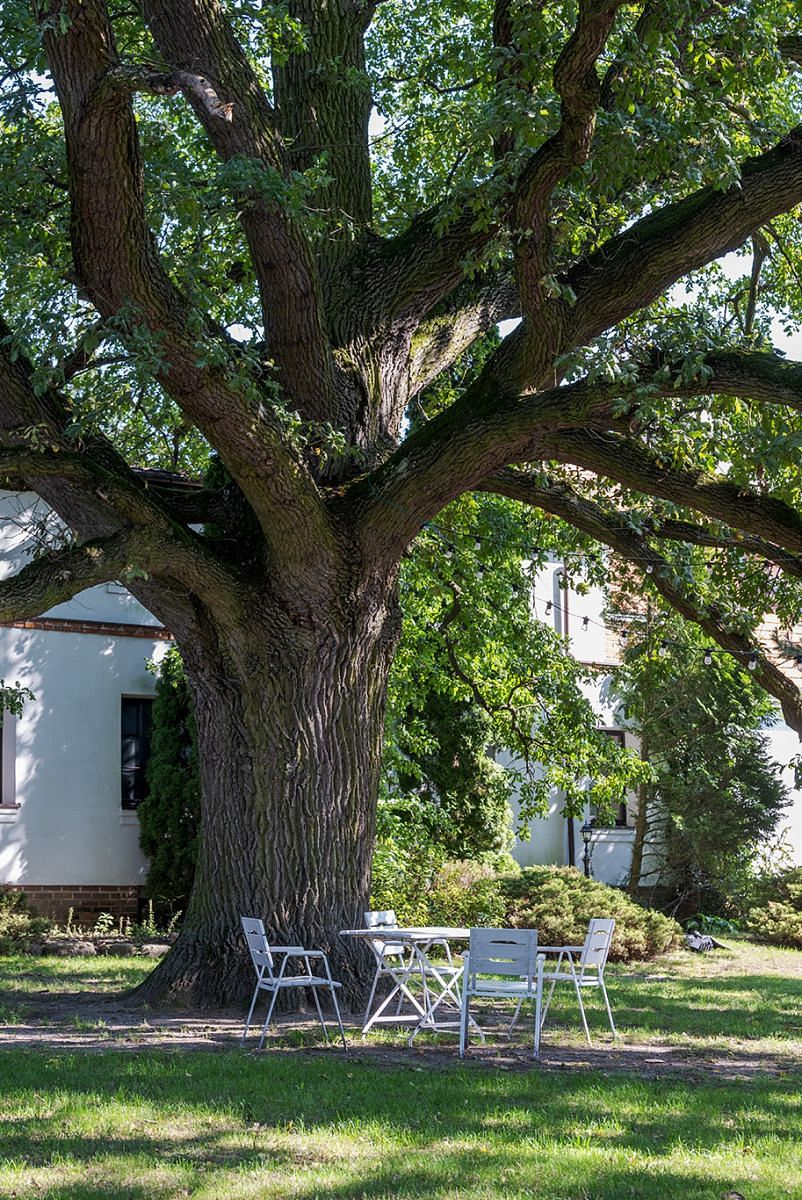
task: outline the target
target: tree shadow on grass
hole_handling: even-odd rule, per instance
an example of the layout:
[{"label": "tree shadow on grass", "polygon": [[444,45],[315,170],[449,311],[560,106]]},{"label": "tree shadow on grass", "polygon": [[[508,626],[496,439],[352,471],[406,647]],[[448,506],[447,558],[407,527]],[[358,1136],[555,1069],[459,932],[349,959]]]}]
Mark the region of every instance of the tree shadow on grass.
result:
[{"label": "tree shadow on grass", "polygon": [[[684,1034],[690,1037],[786,1037],[802,1039],[802,979],[765,974],[677,980],[611,979],[607,983],[616,1023],[635,1035],[657,1033]],[[570,985],[560,984],[546,1028],[577,1024],[576,1000]],[[601,1000],[596,1004],[585,995],[590,1019],[600,1018],[604,1028],[605,1018]]]}]

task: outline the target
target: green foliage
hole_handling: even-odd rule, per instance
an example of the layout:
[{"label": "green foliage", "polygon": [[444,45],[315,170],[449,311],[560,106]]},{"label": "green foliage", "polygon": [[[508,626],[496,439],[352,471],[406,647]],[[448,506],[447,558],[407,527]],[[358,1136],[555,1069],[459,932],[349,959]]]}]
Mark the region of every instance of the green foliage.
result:
[{"label": "green foliage", "polygon": [[765,897],[760,905],[749,910],[747,923],[749,930],[760,939],[774,944],[802,949],[802,867],[795,867],[785,872],[773,881],[774,898]]},{"label": "green foliage", "polygon": [[503,885],[507,920],[515,927],[537,928],[540,943],[546,945],[582,945],[588,923],[594,917],[614,917],[616,925],[610,956],[612,960],[626,961],[653,957],[666,951],[678,943],[681,930],[675,922],[656,911],[641,907],[621,891],[584,876],[574,868],[537,866],[523,869],[518,876],[505,878]]},{"label": "green foliage", "polygon": [[196,738],[190,696],[180,656],[176,648],[170,647],[157,669],[157,684],[152,713],[151,750],[147,773],[148,795],[139,805],[140,845],[150,861],[146,883],[147,894],[161,911],[185,910],[194,877],[200,817],[199,788]]},{"label": "green foliage", "polygon": [[426,924],[429,910],[428,897],[438,873],[444,865],[446,857],[442,842],[445,822],[442,812],[436,805],[422,801],[417,796],[379,802],[377,820],[377,839],[372,868],[371,905],[375,910],[393,909],[402,923]]},{"label": "green foliage", "polygon": [[[422,802],[437,806],[442,818],[435,827],[437,840],[449,858],[475,858],[487,854],[497,854],[507,849],[511,841],[511,814],[508,802],[510,783],[509,774],[486,754],[486,749],[493,735],[491,718],[476,705],[444,695],[433,693],[417,719],[426,739],[414,763],[400,763],[397,782],[403,793],[418,785]],[[411,711],[407,717],[410,723],[417,718]]]},{"label": "green foliage", "polygon": [[[599,732],[596,715],[582,688],[595,677],[569,653],[564,640],[532,611],[532,588],[537,571],[549,562],[596,549],[587,537],[561,521],[546,518],[500,497],[473,493],[456,500],[422,531],[402,568],[400,584],[404,619],[403,636],[391,671],[385,741],[384,792],[390,797],[416,790],[441,807],[450,821],[443,829],[443,844],[449,857],[465,858],[506,849],[508,832],[507,799],[516,790],[522,828],[546,811],[555,791],[563,793],[565,812],[580,813],[586,800],[587,779],[593,779],[596,807],[609,808],[649,773],[636,756]],[[421,399],[427,417],[433,417],[454,402],[461,388],[476,376],[498,339],[490,338],[479,348],[469,351]],[[580,589],[603,578],[602,559],[583,560],[565,575]],[[488,745],[503,747],[513,757],[503,769],[485,753]],[[412,425],[423,418],[411,412]]]},{"label": "green foliage", "polygon": [[[753,864],[790,800],[778,765],[769,757],[764,729],[777,718],[770,699],[754,682],[746,666],[723,652],[712,653],[710,664],[704,663],[706,644],[699,632],[677,619],[659,615],[656,625],[628,648],[615,685],[625,707],[627,724],[643,739],[655,777],[646,784],[651,839],[664,854],[663,879],[682,899],[696,898],[695,907],[725,905],[740,910],[748,893]],[[659,654],[660,643],[667,644],[668,654]]]},{"label": "green foliage", "polygon": [[32,940],[43,937],[51,930],[53,923],[47,918],[35,915],[31,911],[24,893],[11,890],[0,890],[0,953],[4,954],[13,953]]}]

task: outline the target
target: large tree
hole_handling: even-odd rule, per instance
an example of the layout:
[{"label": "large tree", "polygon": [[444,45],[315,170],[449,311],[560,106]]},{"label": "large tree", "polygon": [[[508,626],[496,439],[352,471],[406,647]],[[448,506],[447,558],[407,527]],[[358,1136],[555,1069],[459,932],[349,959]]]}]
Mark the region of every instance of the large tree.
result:
[{"label": "large tree", "polygon": [[[798,226],[789,216],[802,199],[802,135],[794,5],[783,0],[535,3],[518,0],[292,0],[275,5],[236,0],[41,0],[33,5],[7,0],[1,18],[10,55],[3,68],[3,325],[0,361],[0,471],[6,486],[39,492],[67,529],[0,589],[0,618],[32,616],[92,585],[120,578],[176,635],[195,701],[202,791],[202,832],[197,877],[182,937],[146,986],[149,997],[184,992],[213,1003],[242,988],[238,914],[262,912],[278,940],[333,947],[343,972],[351,960],[336,931],[356,922],[368,892],[387,675],[399,634],[398,567],[413,538],[466,490],[493,491],[559,516],[648,570],[649,585],[729,652],[744,653],[753,643],[740,614],[701,596],[671,546],[701,543],[778,564],[793,580],[802,574],[802,524],[793,465],[802,400],[802,365],[780,360],[766,344],[768,297],[782,307],[798,285]],[[410,425],[406,415],[441,372],[507,317],[522,318],[452,405]],[[802,730],[799,691],[766,653],[755,674]],[[752,271],[740,292],[705,266],[753,239]],[[215,451],[205,487],[192,489],[136,467],[197,467]],[[665,301],[674,282],[701,270],[695,293],[678,309]],[[772,452],[749,457],[756,428]]]}]

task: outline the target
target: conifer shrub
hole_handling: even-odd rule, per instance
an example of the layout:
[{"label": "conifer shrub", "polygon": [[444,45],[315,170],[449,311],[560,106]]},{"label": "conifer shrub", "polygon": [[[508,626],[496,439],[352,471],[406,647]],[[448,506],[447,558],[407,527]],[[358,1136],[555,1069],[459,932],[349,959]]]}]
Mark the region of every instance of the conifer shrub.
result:
[{"label": "conifer shrub", "polygon": [[748,930],[756,937],[772,944],[802,949],[802,867],[795,867],[785,872],[774,881],[774,897],[765,899],[761,905],[750,909],[747,921]]},{"label": "conifer shrub", "polygon": [[194,878],[200,822],[200,796],[196,735],[190,695],[180,655],[175,647],[171,647],[157,668],[157,683],[152,712],[151,750],[147,771],[148,794],[138,807],[141,848],[150,861],[145,887],[160,919],[167,920],[186,908]]},{"label": "conifer shrub", "polygon": [[505,916],[511,926],[537,929],[539,943],[545,945],[582,945],[590,918],[615,918],[616,924],[610,955],[610,960],[625,961],[650,958],[665,952],[679,943],[682,931],[676,922],[657,911],[643,908],[620,890],[584,876],[576,868],[566,867],[534,866],[523,869],[518,875],[505,877],[500,883],[505,902]]}]

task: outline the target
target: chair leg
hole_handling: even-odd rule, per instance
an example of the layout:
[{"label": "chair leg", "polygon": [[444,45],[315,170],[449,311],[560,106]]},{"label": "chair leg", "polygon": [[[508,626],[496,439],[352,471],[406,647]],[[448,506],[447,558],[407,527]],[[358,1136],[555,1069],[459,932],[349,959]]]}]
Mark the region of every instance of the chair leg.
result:
[{"label": "chair leg", "polygon": [[575,977],[574,982],[580,1013],[588,1044],[592,1046],[592,1042],[586,1018],[584,1006],[581,995],[581,989],[578,981]]},{"label": "chair leg", "polygon": [[362,1032],[365,1032],[370,1016],[370,1012],[376,992],[377,986],[381,973],[381,966],[377,966],[365,1012]]},{"label": "chair leg", "polygon": [[311,989],[318,1017],[323,1030],[325,1039],[328,1045],[330,1040],[320,1004],[319,1000],[317,987],[312,986]]},{"label": "chair leg", "polygon": [[467,1042],[469,1019],[469,993],[465,986],[463,990],[460,1021],[460,1030],[459,1057],[464,1058]]},{"label": "chair leg", "polygon": [[611,1028],[614,1038],[618,1036],[614,1022],[608,995],[603,976],[599,975],[599,983],[602,991]]},{"label": "chair leg", "polygon": [[273,990],[273,991],[268,1010],[262,1029],[260,1039],[258,1045],[258,1049],[261,1050],[264,1042],[265,1037],[272,1015],[278,993],[278,988]]},{"label": "chair leg", "polygon": [[341,1037],[344,1048],[347,1052],[348,1048],[340,1011],[339,1004],[337,998],[336,990],[333,985],[330,987],[333,1003]]},{"label": "chair leg", "polygon": [[545,1005],[543,1007],[541,1019],[541,1031],[545,1023],[545,1022],[553,995],[557,980],[555,979],[552,981]]},{"label": "chair leg", "polygon": [[243,1045],[246,1039],[252,1018],[259,991],[260,990],[258,985],[255,989],[246,1021],[245,1029],[241,1038],[241,1045]]},{"label": "chair leg", "polygon": [[518,1002],[509,1027],[509,1035],[511,1036],[518,1019],[523,1002],[523,997]]},{"label": "chair leg", "polygon": [[540,1058],[540,1045],[542,1025],[542,1012],[543,964],[540,960],[537,965],[536,980],[534,1024],[534,1052],[533,1056],[536,1060]]}]

